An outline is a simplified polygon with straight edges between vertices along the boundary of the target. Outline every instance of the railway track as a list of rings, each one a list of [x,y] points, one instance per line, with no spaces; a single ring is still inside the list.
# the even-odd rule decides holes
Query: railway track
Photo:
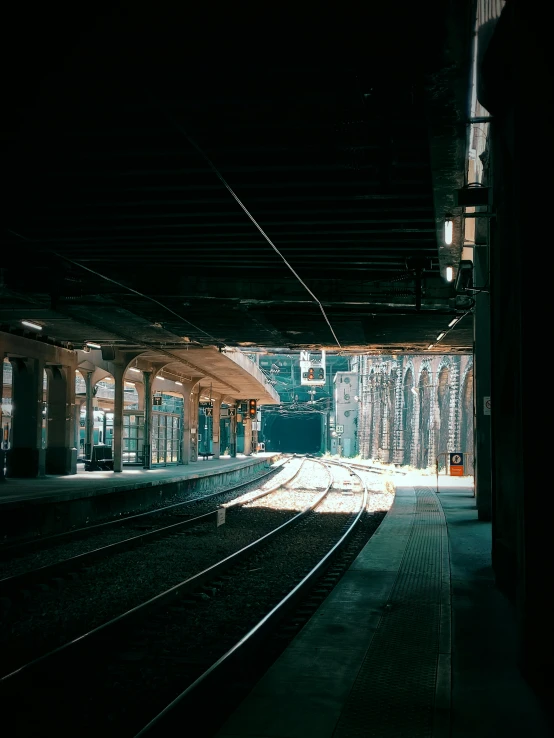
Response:
[[[199,501],[211,499],[220,495],[228,493],[258,482],[278,472],[280,468],[290,462],[296,455],[284,458],[275,463],[272,469],[249,480],[199,497],[194,497],[180,502],[174,503],[142,512],[118,517],[114,519],[70,530],[63,532],[10,544],[0,544],[0,561],[9,560],[35,552],[47,550],[52,547],[82,539],[129,523],[134,524],[155,515],[166,513],[174,509],[193,504]]]
[[[212,681],[213,677],[202,674],[220,672],[222,667],[204,669],[216,650],[226,664],[231,656],[223,657],[225,649],[236,636],[234,632],[225,634],[224,642],[205,643],[199,652],[183,647],[183,640],[190,640],[191,628],[200,628],[203,608],[212,608],[227,598],[235,596],[237,586],[248,593],[263,585],[272,560],[260,552],[262,547],[274,546],[274,555],[287,562],[286,541],[292,530],[297,530],[289,556],[303,538],[314,541],[318,537],[307,530],[318,519],[314,509],[328,498],[332,485],[331,471],[327,470],[329,481],[326,489],[315,494],[313,503],[278,528],[216,564],[97,628],[18,669],[2,679],[0,685],[7,711],[15,722],[11,735],[22,736],[46,734],[49,730],[57,736],[76,735],[133,735],[148,711],[153,715],[168,694],[175,693],[175,685],[189,684],[187,694],[195,691],[194,682]],[[367,495],[366,487],[359,481],[357,494],[351,492],[351,478],[348,470],[340,486],[340,495],[351,505],[347,515],[327,516],[327,525],[338,524],[341,530],[321,543],[326,552],[312,553],[312,559],[317,558],[318,566],[310,568],[288,592],[284,599],[262,616],[263,627],[258,623],[244,642],[253,643],[277,617],[281,618],[330,563],[361,517]],[[145,675],[148,682],[151,676],[157,686],[154,691],[144,683]],[[136,704],[133,694],[142,695]],[[130,691],[121,685],[136,686]],[[319,515],[320,527],[325,516]],[[228,651],[234,653],[238,650],[233,646]],[[154,695],[152,702],[146,695]]]
[[[111,521],[64,534],[53,536],[59,543],[88,535],[96,536],[107,531],[114,532],[114,536],[125,535],[125,529],[131,527],[133,535],[66,558],[0,579],[0,595],[4,611],[12,604],[28,598],[33,587],[51,582],[60,587],[64,584],[60,581],[66,574],[72,574],[104,558],[189,528],[216,520],[221,510],[220,506],[200,514],[193,514],[170,524],[157,524],[154,518],[158,516],[167,517],[171,510],[194,507],[218,497],[226,496],[258,482],[277,471],[274,470],[247,482],[197,498],[178,503],[151,511],[130,516],[122,520]],[[260,490],[256,496],[263,496],[288,483],[299,473],[305,460],[301,460],[300,465],[290,478],[281,481],[275,486]],[[151,529],[137,533],[137,525]],[[240,499],[230,504],[244,504]],[[285,464],[294,460],[289,458]]]

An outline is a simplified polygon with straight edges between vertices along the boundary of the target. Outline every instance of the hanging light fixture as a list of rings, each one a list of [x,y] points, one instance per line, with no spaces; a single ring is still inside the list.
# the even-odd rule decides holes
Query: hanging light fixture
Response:
[[[28,320],[21,320],[21,323],[26,326],[35,330],[40,331],[43,329],[43,326]]]
[[[444,224],[444,240],[446,245],[451,245],[453,240],[453,222],[451,214],[446,214]]]

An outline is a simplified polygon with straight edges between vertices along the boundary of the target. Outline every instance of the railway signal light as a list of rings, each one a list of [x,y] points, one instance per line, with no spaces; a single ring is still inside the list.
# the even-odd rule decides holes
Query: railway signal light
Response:
[[[254,399],[250,399],[248,405],[248,414],[251,419],[256,419],[257,417],[257,401]]]
[[[314,368],[312,367],[310,367],[308,371],[308,380],[313,380],[315,379],[315,375]]]
[[[324,368],[319,368],[318,373],[318,379],[320,380],[324,380],[325,378],[325,372]]]

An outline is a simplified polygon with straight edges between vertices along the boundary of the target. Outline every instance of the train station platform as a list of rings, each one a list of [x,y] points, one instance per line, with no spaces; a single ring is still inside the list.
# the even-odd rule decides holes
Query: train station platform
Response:
[[[394,502],[382,524],[319,609],[216,734],[218,738],[338,738],[402,736],[406,738],[521,738],[545,738],[552,735],[550,719],[518,671],[515,618],[511,604],[495,587],[491,561],[491,523],[478,522],[471,478],[441,477],[438,495],[435,479],[415,473],[399,479]]]
[[[5,479],[0,485],[0,538],[4,540],[27,534],[44,535],[63,531],[75,526],[89,523],[106,516],[138,510],[161,499],[181,494],[193,488],[209,491],[218,487],[237,484],[261,473],[281,458],[279,453],[261,452],[251,456],[224,457],[219,459],[200,460],[190,464],[148,469],[129,467],[118,473],[111,471],[78,471],[76,475],[53,476],[31,479]]]

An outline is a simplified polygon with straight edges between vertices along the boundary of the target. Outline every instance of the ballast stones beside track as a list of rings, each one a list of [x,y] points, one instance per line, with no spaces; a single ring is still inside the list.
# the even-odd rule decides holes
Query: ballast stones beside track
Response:
[[[219,486],[225,487],[245,481],[279,461],[282,455],[267,453],[249,457],[203,461],[174,467],[145,470],[141,468],[127,469],[118,474],[111,472],[83,472],[73,476],[23,480],[8,479],[0,486],[0,539],[3,544],[49,535],[134,511],[138,512],[163,501],[172,502],[203,491],[207,492]]]

